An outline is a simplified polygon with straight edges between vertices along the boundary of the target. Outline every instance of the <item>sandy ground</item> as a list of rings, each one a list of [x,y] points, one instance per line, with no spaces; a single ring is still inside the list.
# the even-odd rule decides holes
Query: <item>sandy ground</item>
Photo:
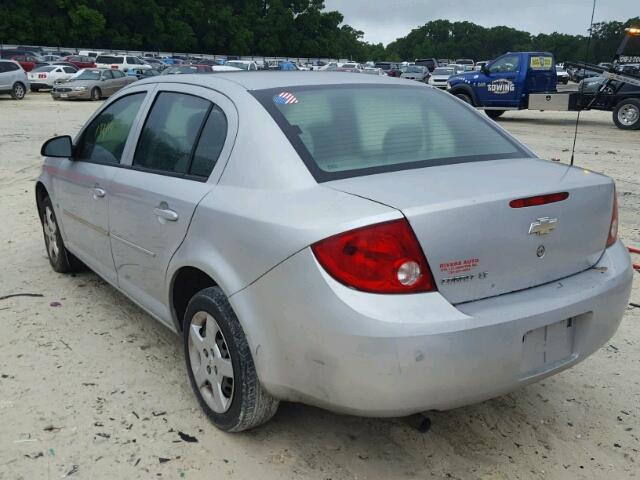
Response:
[[[640,308],[628,308],[620,330],[608,344],[582,364],[545,381],[488,402],[447,412],[429,412],[432,428],[421,434],[404,419],[369,419],[341,416],[301,405],[283,404],[272,422],[249,434],[223,435],[207,422],[190,390],[178,339],[91,272],[70,276],[53,273],[48,264],[34,204],[33,186],[41,165],[40,144],[53,135],[75,133],[98,104],[53,102],[47,94],[30,94],[23,102],[0,99],[0,296],[16,293],[40,293],[43,297],[17,297],[0,301],[0,479],[128,479],[132,478],[345,479],[435,478],[460,479],[623,479],[640,477]],[[624,132],[613,127],[609,113],[587,112],[582,117],[575,163],[610,175],[617,180],[621,213],[621,236],[627,244],[640,245],[640,132]],[[569,159],[575,114],[517,112],[505,114],[501,124],[546,158]],[[178,431],[197,437],[197,444],[181,440]],[[640,303],[638,275],[631,300]]]

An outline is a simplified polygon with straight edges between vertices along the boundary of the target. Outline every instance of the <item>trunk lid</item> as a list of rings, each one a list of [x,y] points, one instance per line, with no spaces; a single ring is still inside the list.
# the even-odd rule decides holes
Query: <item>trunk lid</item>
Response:
[[[537,159],[514,159],[478,162],[432,167],[344,179],[325,183],[328,187],[375,201],[400,210],[408,219],[426,255],[439,291],[451,303],[462,303],[532,287],[566,277],[589,268],[596,263],[604,251],[611,220],[614,190],[614,184],[608,177],[582,169]],[[568,192],[570,197],[560,202],[513,209],[509,204],[511,200],[553,193]],[[550,220],[556,228],[549,233],[534,224],[546,225]]]

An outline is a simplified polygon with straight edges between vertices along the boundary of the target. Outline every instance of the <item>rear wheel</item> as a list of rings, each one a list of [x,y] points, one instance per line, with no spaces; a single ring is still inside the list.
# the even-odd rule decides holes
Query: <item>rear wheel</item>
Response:
[[[455,96],[461,100],[468,104],[473,105],[473,101],[471,97],[468,94],[464,93],[456,93]]]
[[[485,110],[486,115],[493,119],[497,119],[499,117],[504,114],[505,111],[503,110]]]
[[[640,100],[634,99],[626,99],[619,102],[615,107],[613,111],[613,120],[618,128],[628,130],[635,130],[640,129]]]
[[[11,93],[12,98],[17,100],[21,100],[25,97],[26,93],[26,89],[24,84],[17,82],[13,87]]]
[[[263,389],[259,381],[249,346],[242,328],[226,297],[219,287],[210,287],[199,292],[190,301],[183,320],[183,340],[188,374],[192,387],[200,405],[212,422],[220,429],[231,432],[239,432],[259,426],[272,418],[278,408],[279,402]]]
[[[72,253],[67,250],[64,244],[50,198],[46,197],[43,201],[41,207],[41,219],[43,230],[46,249],[49,260],[53,270],[59,273],[66,273],[80,270],[83,266],[82,262],[75,257]]]
[[[102,96],[101,91],[98,87],[94,87],[91,91],[91,100],[96,101],[100,100],[101,96]]]

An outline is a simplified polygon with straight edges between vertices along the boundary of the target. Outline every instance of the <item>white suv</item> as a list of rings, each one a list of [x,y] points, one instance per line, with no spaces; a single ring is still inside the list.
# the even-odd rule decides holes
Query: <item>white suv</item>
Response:
[[[95,61],[97,68],[106,68],[126,72],[130,69],[134,68],[144,70],[153,68],[151,66],[135,56],[119,55],[99,55]]]
[[[11,60],[0,60],[0,94],[10,94],[15,99],[19,100],[23,99],[30,87],[26,72],[23,69],[18,62]]]

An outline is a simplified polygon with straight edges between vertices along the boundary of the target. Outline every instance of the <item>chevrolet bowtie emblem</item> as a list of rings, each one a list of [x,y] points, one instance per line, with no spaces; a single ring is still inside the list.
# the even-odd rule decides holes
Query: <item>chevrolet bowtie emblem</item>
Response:
[[[530,224],[529,235],[536,235],[540,236],[550,234],[556,227],[558,222],[557,218],[544,217],[536,219],[536,221]]]

